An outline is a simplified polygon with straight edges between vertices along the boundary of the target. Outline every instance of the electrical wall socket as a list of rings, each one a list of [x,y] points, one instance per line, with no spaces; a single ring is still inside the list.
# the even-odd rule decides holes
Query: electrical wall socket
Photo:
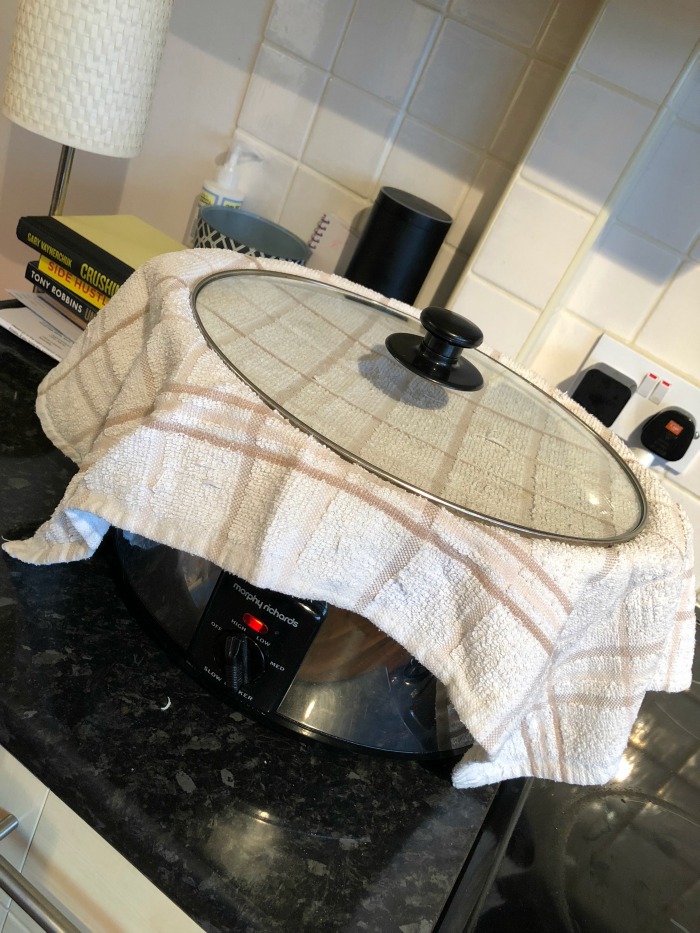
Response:
[[[655,457],[652,466],[663,470],[673,482],[700,496],[700,387],[692,384],[607,335],[603,335],[598,341],[582,364],[577,374],[563,388],[571,395],[583,371],[597,364],[605,363],[634,380],[638,388],[612,424],[611,429],[631,447],[640,447],[641,427],[648,418],[666,408],[671,407],[681,408],[692,416],[696,424],[695,435],[687,452],[680,460],[669,463]],[[647,397],[639,392],[643,393],[652,392]],[[657,378],[649,379],[650,373]]]

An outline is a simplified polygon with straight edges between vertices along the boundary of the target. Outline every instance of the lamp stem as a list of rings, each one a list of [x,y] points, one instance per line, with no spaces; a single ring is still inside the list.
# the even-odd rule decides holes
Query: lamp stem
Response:
[[[67,187],[72,167],[75,148],[63,144],[62,148],[53,191],[49,215],[61,215],[63,211]]]

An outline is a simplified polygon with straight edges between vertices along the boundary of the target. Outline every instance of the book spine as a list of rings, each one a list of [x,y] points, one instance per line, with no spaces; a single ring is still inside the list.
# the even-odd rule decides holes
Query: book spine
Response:
[[[97,310],[101,309],[110,298],[82,279],[77,277],[68,269],[46,256],[41,255],[38,264],[38,270],[57,283],[62,285],[71,292],[81,298]]]
[[[100,247],[49,217],[34,217],[28,216],[19,218],[16,233],[18,239],[44,255],[61,264],[76,276],[110,297],[134,270]]]
[[[77,296],[72,294],[59,283],[55,282],[44,273],[40,272],[36,262],[29,262],[25,272],[25,277],[40,289],[53,297],[61,304],[63,313],[84,329],[95,316],[98,310],[90,306]]]

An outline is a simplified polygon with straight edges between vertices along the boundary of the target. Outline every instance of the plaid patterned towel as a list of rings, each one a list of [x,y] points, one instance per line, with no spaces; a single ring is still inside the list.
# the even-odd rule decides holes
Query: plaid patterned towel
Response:
[[[53,516],[27,541],[4,544],[10,554],[28,562],[47,563],[90,557],[111,525],[201,556],[259,586],[329,603],[364,615],[413,654],[445,684],[455,708],[477,742],[452,773],[455,787],[469,787],[527,774],[581,784],[602,783],[613,777],[646,690],[680,691],[689,685],[695,632],[692,530],[683,512],[614,435],[537,376],[485,350],[561,402],[608,441],[636,475],[647,497],[650,517],[634,540],[608,547],[580,545],[527,536],[458,515],[350,463],[267,407],[209,348],[192,315],[191,290],[206,274],[227,269],[264,268],[334,284],[375,299],[374,293],[330,275],[283,262],[240,257],[223,250],[198,249],[157,257],[135,272],[40,386],[36,408],[47,436],[80,467]],[[416,310],[384,301],[413,318]]]

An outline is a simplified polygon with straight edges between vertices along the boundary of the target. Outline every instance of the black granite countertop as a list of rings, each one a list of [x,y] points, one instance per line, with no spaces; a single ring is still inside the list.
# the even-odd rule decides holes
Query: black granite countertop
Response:
[[[274,732],[248,719],[210,695],[176,665],[130,615],[113,580],[108,548],[105,544],[91,561],[36,568],[0,555],[0,743],[207,931],[352,930],[424,933],[433,929],[457,879],[496,789],[454,790],[445,769],[343,752]],[[0,532],[4,538],[26,537],[52,513],[75,467],[46,440],[34,413],[36,386],[52,363],[47,357],[5,332],[0,334]]]

